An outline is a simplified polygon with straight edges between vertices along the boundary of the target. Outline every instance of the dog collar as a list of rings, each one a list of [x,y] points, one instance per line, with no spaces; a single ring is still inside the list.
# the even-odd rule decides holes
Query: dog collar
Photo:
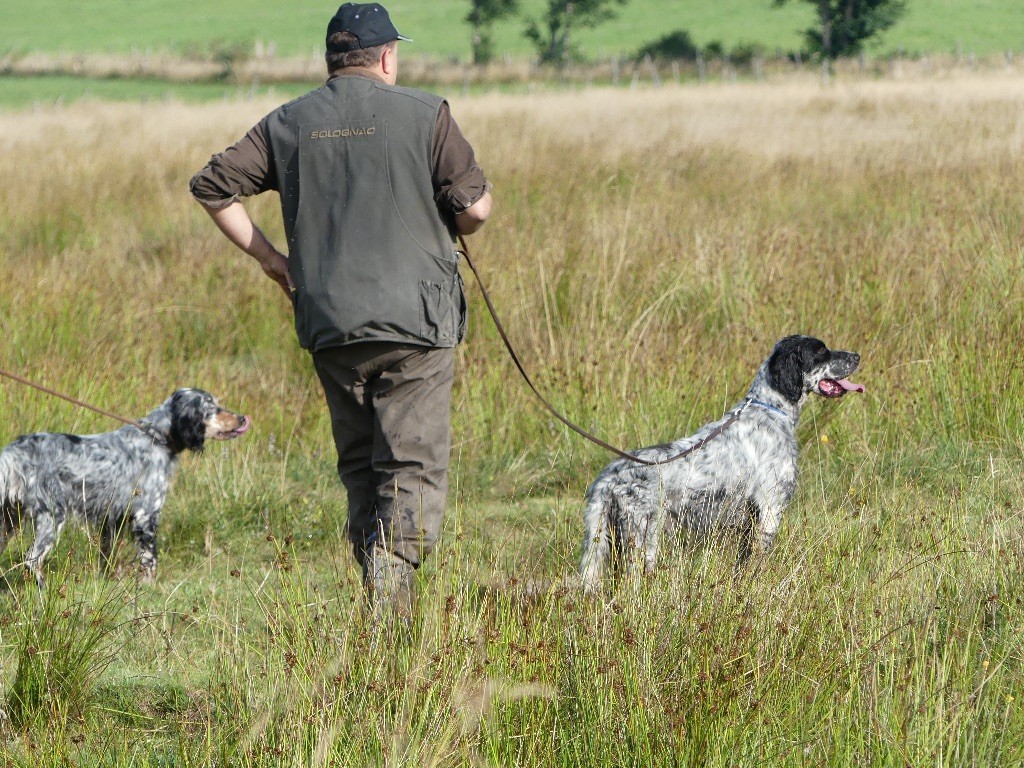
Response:
[[[788,418],[789,414],[777,407],[767,403],[751,398],[747,398],[747,403],[751,405],[755,405],[767,410],[772,411]]]
[[[156,444],[170,447],[170,436],[162,432],[147,422],[140,421],[133,424]]]

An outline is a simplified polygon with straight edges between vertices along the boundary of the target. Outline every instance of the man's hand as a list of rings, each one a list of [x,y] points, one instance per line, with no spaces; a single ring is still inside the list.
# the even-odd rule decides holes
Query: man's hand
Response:
[[[265,274],[280,285],[290,299],[295,288],[290,275],[288,267],[288,258],[284,255],[276,251],[265,258],[259,258],[259,263]]]
[[[266,275],[279,284],[290,301],[294,286],[288,268],[288,258],[273,246],[258,227],[253,223],[242,203],[236,201],[222,208],[215,208],[205,205],[203,207],[218,227],[233,244],[257,260]]]

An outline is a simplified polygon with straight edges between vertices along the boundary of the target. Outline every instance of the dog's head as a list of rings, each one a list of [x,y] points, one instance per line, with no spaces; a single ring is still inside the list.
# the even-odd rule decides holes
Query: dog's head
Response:
[[[184,388],[176,390],[167,403],[170,417],[169,436],[171,443],[182,450],[202,451],[206,439],[225,440],[240,436],[248,430],[251,422],[247,416],[230,411],[219,406],[215,398],[204,390],[192,388]]]
[[[854,352],[830,350],[819,338],[796,335],[784,338],[776,344],[767,362],[767,372],[770,385],[791,403],[798,403],[807,394],[812,392],[824,397],[838,398],[850,391],[863,392],[865,388],[846,379],[859,367],[860,355]]]

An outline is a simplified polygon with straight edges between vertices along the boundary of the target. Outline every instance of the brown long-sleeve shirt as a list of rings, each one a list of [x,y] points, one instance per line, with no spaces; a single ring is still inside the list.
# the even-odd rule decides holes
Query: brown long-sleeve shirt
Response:
[[[249,130],[240,141],[213,157],[205,167],[192,177],[189,188],[196,199],[211,208],[222,208],[244,197],[271,190],[279,191],[270,145],[261,122]],[[452,117],[447,102],[442,102],[435,126],[432,154],[432,178],[436,201],[442,210],[451,214],[460,213],[481,198],[490,186],[483,172],[476,162],[474,152]],[[331,77],[355,76],[382,79],[365,70],[352,69],[343,71]]]

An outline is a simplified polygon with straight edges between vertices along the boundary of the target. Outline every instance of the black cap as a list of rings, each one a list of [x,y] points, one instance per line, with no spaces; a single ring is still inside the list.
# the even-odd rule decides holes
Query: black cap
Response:
[[[353,3],[346,3],[340,6],[328,25],[326,47],[329,52],[340,53],[382,45],[396,40],[411,41],[410,39],[399,34],[390,19],[388,12],[378,3],[357,4]],[[331,35],[342,31],[351,33],[357,40],[336,45],[330,43]]]

